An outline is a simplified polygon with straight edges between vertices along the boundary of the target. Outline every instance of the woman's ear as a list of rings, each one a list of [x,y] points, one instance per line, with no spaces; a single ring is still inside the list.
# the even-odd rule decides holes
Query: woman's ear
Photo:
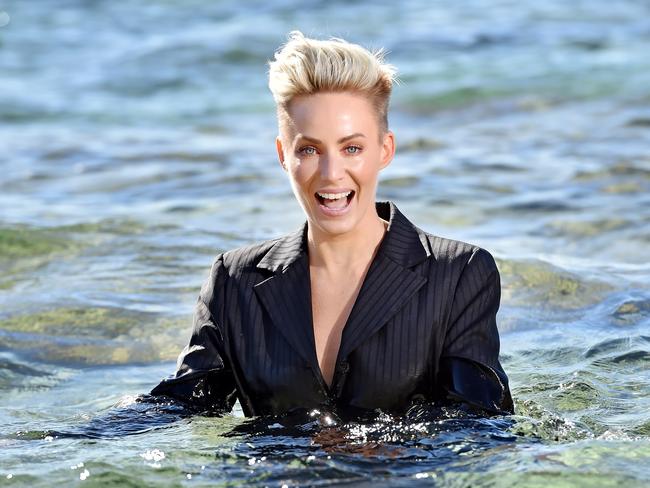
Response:
[[[285,163],[284,152],[282,143],[281,139],[278,135],[276,138],[276,148],[278,155],[279,162],[282,167],[286,172],[287,170]]]
[[[389,165],[393,158],[395,153],[395,140],[394,133],[389,130],[384,135],[382,144],[380,166],[380,170],[383,169]]]

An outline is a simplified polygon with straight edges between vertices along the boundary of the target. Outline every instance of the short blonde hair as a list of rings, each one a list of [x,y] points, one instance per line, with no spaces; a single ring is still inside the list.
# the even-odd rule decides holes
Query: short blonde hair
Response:
[[[384,62],[385,49],[381,49],[371,52],[359,45],[334,37],[329,40],[318,40],[305,37],[299,30],[289,32],[288,41],[274,54],[275,60],[269,62],[269,87],[276,103],[279,123],[287,120],[289,104],[294,97],[329,91],[337,92],[344,91],[356,92],[367,96],[377,113],[380,136],[388,130],[388,106],[393,84],[399,82],[396,76],[397,68]]]

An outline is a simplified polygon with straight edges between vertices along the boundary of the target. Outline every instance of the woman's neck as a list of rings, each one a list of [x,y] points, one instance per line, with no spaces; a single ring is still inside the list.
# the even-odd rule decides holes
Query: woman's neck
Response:
[[[335,274],[344,270],[355,271],[366,269],[367,265],[372,259],[384,236],[388,223],[381,219],[374,211],[374,215],[370,215],[366,222],[361,223],[354,230],[347,233],[332,236],[318,231],[309,226],[308,231],[309,262],[311,267],[317,267],[328,273]]]

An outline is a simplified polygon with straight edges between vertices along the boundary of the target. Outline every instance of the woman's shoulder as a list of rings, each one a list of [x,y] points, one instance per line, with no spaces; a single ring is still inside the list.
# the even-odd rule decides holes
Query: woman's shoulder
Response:
[[[474,267],[489,268],[497,269],[496,262],[491,252],[477,244],[458,239],[442,236],[416,228],[422,243],[430,254],[430,258],[438,264],[444,264],[458,267],[462,269],[467,265],[471,263],[476,263]]]
[[[426,256],[426,261],[431,265],[435,264],[435,268],[444,267],[449,267],[463,270],[468,263],[479,263],[480,267],[496,268],[496,263],[491,253],[479,245],[455,238],[442,236],[432,232],[428,232],[412,221],[398,209],[394,202],[380,202],[378,209],[384,218],[390,216],[394,234],[389,247],[397,254],[402,254],[406,252],[412,253],[420,257],[413,259],[401,259],[407,263],[414,263],[421,262]]]
[[[270,255],[270,251],[275,248],[274,252],[279,253],[287,252],[285,253],[297,254],[300,250],[300,244],[303,228],[290,232],[280,236],[264,240],[255,241],[247,244],[221,252],[215,257],[213,266],[217,265],[224,270],[227,270],[227,274],[231,277],[240,275],[248,271],[254,271],[260,268],[268,268],[261,260]]]
[[[215,261],[220,261],[224,267],[232,271],[240,270],[248,268],[255,267],[261,258],[272,248],[274,244],[283,237],[276,237],[276,238],[260,241],[253,242],[239,247],[229,249],[221,252],[215,257]]]

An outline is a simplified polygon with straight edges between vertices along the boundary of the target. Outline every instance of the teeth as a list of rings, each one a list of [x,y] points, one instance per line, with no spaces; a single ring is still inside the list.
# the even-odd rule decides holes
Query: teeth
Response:
[[[351,194],[351,190],[343,193],[325,193],[317,192],[317,194],[323,198],[327,199],[331,199],[333,200],[341,198],[346,197]]]

